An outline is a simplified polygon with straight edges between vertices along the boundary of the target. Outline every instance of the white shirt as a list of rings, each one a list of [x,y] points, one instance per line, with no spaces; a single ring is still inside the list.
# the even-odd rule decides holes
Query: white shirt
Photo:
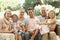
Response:
[[[36,17],[34,18],[28,18],[28,31],[35,31],[33,30],[38,29],[38,26],[40,25],[36,24],[38,23],[36,22],[40,20]]]
[[[11,25],[14,29],[15,30],[19,30],[15,27],[19,27],[19,21],[15,22],[11,21]]]
[[[40,25],[41,27],[40,33],[43,34],[48,33],[49,32],[49,28],[48,25]],[[46,20],[45,17],[39,16],[37,17],[39,18],[40,22],[44,22]],[[50,20],[50,18],[49,20],[48,22],[51,23],[49,22]]]

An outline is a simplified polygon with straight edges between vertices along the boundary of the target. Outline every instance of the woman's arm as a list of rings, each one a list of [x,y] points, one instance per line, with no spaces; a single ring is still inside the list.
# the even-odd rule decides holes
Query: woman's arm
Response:
[[[37,24],[41,25],[46,24],[47,20],[46,20],[43,22],[37,21]]]
[[[54,24],[56,21],[55,17],[54,19],[49,20],[51,21],[47,20],[46,24]],[[49,22],[48,23],[48,21],[49,21]]]
[[[47,25],[52,24],[56,22],[56,19],[51,19],[50,22],[47,18],[44,22],[39,22],[40,25]],[[49,22],[48,23],[48,21],[49,21]]]

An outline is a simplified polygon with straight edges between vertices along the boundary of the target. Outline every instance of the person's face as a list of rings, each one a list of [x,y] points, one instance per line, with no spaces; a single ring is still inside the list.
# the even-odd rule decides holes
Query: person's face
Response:
[[[7,11],[5,15],[5,18],[8,19],[11,17],[11,12],[9,12]]]
[[[34,14],[33,10],[28,10],[28,14],[31,18]]]
[[[24,10],[20,11],[20,17],[24,17],[24,11],[22,11]]]
[[[50,12],[49,15],[50,18],[54,18],[55,17],[55,13],[54,12]]]
[[[41,11],[42,13],[41,14],[42,16],[46,16],[46,9],[44,8],[43,7]]]
[[[18,19],[17,16],[13,16],[13,18],[12,18],[15,23]]]

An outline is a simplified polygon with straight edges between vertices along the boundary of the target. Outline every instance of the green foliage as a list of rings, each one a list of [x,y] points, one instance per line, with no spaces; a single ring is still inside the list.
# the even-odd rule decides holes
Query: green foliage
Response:
[[[38,16],[41,14],[39,9],[35,9],[34,12],[35,10],[35,15]]]
[[[32,7],[34,9],[35,6],[39,4],[41,4],[40,0],[25,0],[25,3],[23,5],[24,8],[27,13],[27,9],[30,7]],[[38,14],[39,16],[39,10],[35,10],[37,16]]]
[[[53,6],[57,7],[55,8],[60,7],[60,1],[56,1],[52,2],[47,2]]]
[[[58,19],[60,19],[60,15],[59,15],[55,17]]]
[[[20,8],[20,2],[17,0],[0,0],[0,5],[1,11],[3,11],[7,9],[8,8],[12,10],[16,10]]]
[[[35,5],[35,0],[25,0],[25,4],[24,2],[23,6],[27,12],[28,7],[33,7],[34,3]]]

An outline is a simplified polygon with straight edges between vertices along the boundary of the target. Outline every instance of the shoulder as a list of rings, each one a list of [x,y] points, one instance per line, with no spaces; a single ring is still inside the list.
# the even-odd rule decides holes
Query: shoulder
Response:
[[[37,16],[37,18],[41,18],[41,14],[40,16]]]
[[[30,18],[31,17],[28,17],[24,19],[26,20],[24,21],[28,21]]]
[[[41,15],[36,17],[39,19],[40,21],[43,17]]]
[[[17,22],[19,25],[21,23],[19,19]]]
[[[35,20],[39,21],[39,18],[35,17]]]
[[[28,22],[28,18],[26,18],[25,17],[24,22]]]

